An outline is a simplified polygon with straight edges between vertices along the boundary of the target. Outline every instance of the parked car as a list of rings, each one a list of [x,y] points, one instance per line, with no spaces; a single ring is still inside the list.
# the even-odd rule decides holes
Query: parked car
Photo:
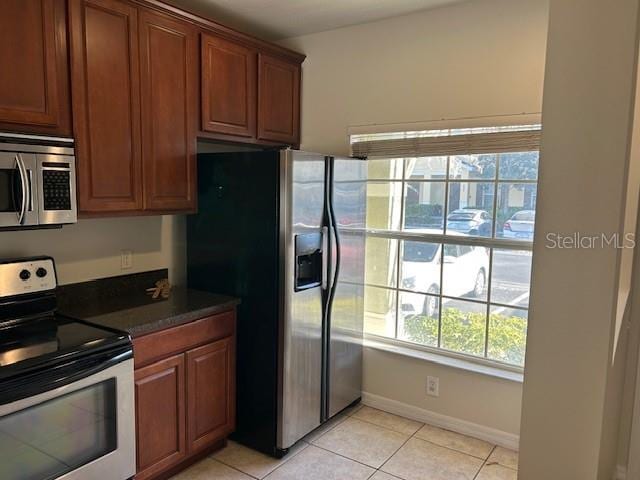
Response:
[[[444,245],[444,255],[440,255],[442,247],[440,244],[406,241],[404,245],[402,268],[402,288],[423,293],[431,294],[431,296],[413,295],[404,296],[409,300],[401,305],[402,312],[406,314],[419,314],[431,316],[438,316],[439,300],[438,294],[441,288],[440,265],[441,258],[444,263],[443,280],[445,288],[444,292],[447,296],[460,297],[467,295],[478,297],[484,295],[487,283],[487,277],[489,269],[489,253],[487,248],[467,245]]]
[[[492,224],[491,215],[484,210],[476,209],[465,209],[456,209],[447,216],[447,230],[463,233],[475,236],[492,236]]]
[[[503,237],[507,238],[527,240],[533,240],[535,220],[535,210],[522,210],[513,214],[510,219],[505,222],[503,228]]]

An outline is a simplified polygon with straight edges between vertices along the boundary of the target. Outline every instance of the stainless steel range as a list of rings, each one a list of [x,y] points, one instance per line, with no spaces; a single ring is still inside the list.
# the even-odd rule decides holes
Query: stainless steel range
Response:
[[[124,480],[135,475],[135,443],[132,345],[128,334],[64,317],[56,313],[56,277],[53,259],[45,257],[0,262],[0,480],[83,479]]]

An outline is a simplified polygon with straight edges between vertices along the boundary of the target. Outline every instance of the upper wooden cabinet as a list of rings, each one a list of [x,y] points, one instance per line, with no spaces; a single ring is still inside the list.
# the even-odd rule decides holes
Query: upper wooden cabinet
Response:
[[[174,211],[195,210],[197,190],[196,179],[196,140],[198,103],[197,91],[198,81],[198,30],[189,23],[180,21],[143,8],[140,12],[140,47],[142,118],[142,141],[144,188],[144,205],[146,210]]]
[[[300,81],[301,69],[299,64],[288,62],[266,54],[259,54],[258,125],[258,135],[260,139],[293,144],[299,144],[300,114]]]
[[[256,97],[257,93],[256,72],[257,54],[255,50],[223,39],[214,35],[203,34],[201,42],[202,114],[202,130],[209,132],[233,135],[252,138],[256,138]]]
[[[298,145],[300,141],[300,60],[266,54],[256,49],[209,34],[203,34],[201,44],[201,111],[202,115],[201,130],[223,140],[233,140],[255,143]]]
[[[3,0],[1,4],[0,25],[0,84],[0,129],[29,133],[71,136],[71,121],[69,99],[69,88],[65,0]]]
[[[79,202],[80,211],[86,214],[194,211],[196,204],[196,153],[198,64],[197,29],[190,23],[119,0],[70,0],[72,76],[74,125],[76,136]]]
[[[83,212],[137,211],[143,208],[140,126],[140,87],[138,33],[138,11],[128,3],[117,0],[71,0],[69,4],[70,9],[72,77],[74,126],[76,143],[79,209]]]
[[[265,42],[155,0],[2,0],[0,23],[0,130],[74,137],[76,142],[77,194],[80,214],[86,216],[127,215],[194,212],[197,206],[197,137],[261,145],[299,145],[300,65],[305,57],[277,45]]]

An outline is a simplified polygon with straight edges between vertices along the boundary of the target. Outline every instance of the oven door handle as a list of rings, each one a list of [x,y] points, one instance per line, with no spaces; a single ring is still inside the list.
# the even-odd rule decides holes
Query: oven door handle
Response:
[[[30,197],[28,176],[26,167],[20,153],[15,156],[16,163],[20,176],[21,185],[22,201],[20,211],[18,214],[18,224],[22,226],[28,207],[28,200]]]
[[[2,406],[47,392],[54,390],[92,376],[129,359],[133,358],[133,352],[130,346],[122,349],[116,353],[108,353],[91,358],[74,361],[35,372],[19,376],[0,383],[0,416],[2,416]]]

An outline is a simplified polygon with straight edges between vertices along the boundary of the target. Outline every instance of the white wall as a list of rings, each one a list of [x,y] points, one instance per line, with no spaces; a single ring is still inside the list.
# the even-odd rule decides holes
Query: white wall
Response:
[[[404,356],[371,348],[366,348],[363,380],[366,393],[401,402],[406,405],[485,427],[513,435],[499,435],[500,439],[507,442],[504,446],[509,446],[512,436],[518,434],[520,425],[521,402],[522,392],[520,385],[510,380],[496,378],[464,370],[436,364],[421,359]],[[440,397],[430,397],[425,394],[427,376],[434,376],[440,378]],[[403,409],[398,412],[411,415],[411,409]],[[480,431],[477,435],[486,435],[488,431]],[[492,432],[488,432],[488,438],[492,438]],[[464,432],[469,425],[463,425]],[[425,420],[418,415],[416,419]]]
[[[348,154],[347,128],[354,126],[506,115],[540,111],[544,70],[548,4],[546,0],[473,0],[465,3],[367,24],[289,39],[281,43],[308,55],[303,67],[302,102],[302,149]],[[519,433],[521,384],[437,366],[433,364],[371,349],[365,349],[364,391],[421,408],[515,434]],[[441,398],[434,399],[424,396],[425,377],[431,373],[440,377]]]
[[[589,249],[556,249],[544,247],[547,233],[618,234],[634,232],[638,209],[638,162],[637,145],[632,149],[633,115],[636,81],[639,1],[635,0],[604,2],[600,0],[551,0],[543,112],[543,128],[533,265],[529,337],[526,360],[521,439],[520,480],[559,479],[611,479],[615,468],[621,411],[629,322],[639,314],[628,309],[632,252],[609,247]]]
[[[308,55],[303,67],[302,104],[302,143],[306,149],[327,151],[333,153],[348,153],[347,126],[416,122],[431,120],[515,114],[523,112],[540,112],[541,106],[548,6],[546,0],[473,0],[468,2],[377,22],[289,39],[281,43]]]
[[[184,284],[186,267],[185,232],[185,216],[142,216],[138,217],[80,220],[77,224],[65,226],[61,229],[29,231],[0,232],[0,258],[40,255],[51,255],[56,260],[58,279],[61,284],[67,284],[99,278],[169,267],[171,281],[175,284]],[[133,254],[133,269],[121,270],[121,250],[131,250]]]
[[[623,284],[620,290],[629,293],[630,310],[626,319],[628,329],[628,333],[623,330],[622,340],[624,344],[624,334],[628,335],[626,364],[622,381],[624,385],[622,402],[620,408],[620,417],[617,465],[624,467],[628,464],[631,439],[632,422],[635,399],[637,370],[639,357],[640,332],[640,251],[636,247],[633,260],[632,277],[630,288]],[[625,207],[625,224],[636,222],[636,239],[640,238],[637,219],[632,219],[634,207],[637,207],[640,170],[640,93],[637,84],[640,73],[640,60],[636,66],[636,82],[632,131],[631,136],[630,161],[628,177],[627,203]],[[625,257],[621,271],[631,269]],[[633,466],[638,469],[634,474],[640,477],[640,462]],[[625,225],[625,231],[630,230],[632,225]],[[640,420],[640,412],[636,411],[636,417]],[[622,358],[622,352],[617,352],[618,358]],[[631,471],[627,478],[634,478]],[[634,432],[640,439],[640,432]]]

